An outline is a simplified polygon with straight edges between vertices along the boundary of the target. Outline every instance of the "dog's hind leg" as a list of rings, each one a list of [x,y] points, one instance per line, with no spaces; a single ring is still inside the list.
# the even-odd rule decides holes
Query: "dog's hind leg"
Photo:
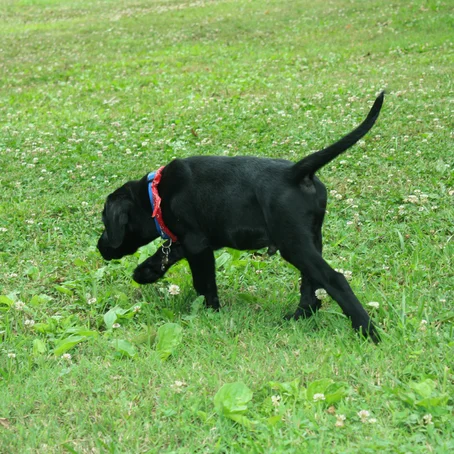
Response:
[[[300,298],[300,302],[295,312],[286,315],[285,319],[292,319],[307,318],[313,315],[321,306],[321,302],[316,298],[314,285],[302,274],[302,282],[300,288],[301,297]]]
[[[379,336],[369,316],[353,292],[344,276],[332,269],[329,265],[322,257],[310,238],[304,237],[290,243],[284,242],[280,245],[279,249],[283,258],[299,269],[303,275],[309,279],[318,288],[324,288],[327,292],[340,306],[345,315],[351,319],[353,328],[356,330],[361,331],[363,335],[368,336],[375,342],[379,342]]]
[[[171,245],[167,259],[167,261],[164,261],[164,253],[162,248],[159,248],[155,254],[148,258],[134,269],[133,279],[140,284],[148,284],[153,283],[164,276],[168,269],[184,257],[184,250],[181,244],[175,243]]]
[[[285,319],[292,319],[307,318],[313,315],[321,306],[321,301],[316,297],[315,291],[321,287],[311,280],[310,277],[301,273],[302,282],[300,288],[301,295],[299,304],[295,312],[287,315]],[[319,254],[322,255],[322,227],[324,215],[324,208],[322,209],[313,225],[313,235],[314,245]]]
[[[192,253],[186,249],[186,255],[192,274],[194,287],[197,292],[205,297],[205,302],[206,306],[219,311],[220,305],[217,293],[217,288],[215,274],[215,259],[212,249],[206,248],[201,251],[196,253]]]

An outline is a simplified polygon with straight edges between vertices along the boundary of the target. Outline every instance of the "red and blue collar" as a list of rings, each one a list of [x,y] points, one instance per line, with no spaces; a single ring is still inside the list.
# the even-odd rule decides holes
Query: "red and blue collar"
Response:
[[[164,165],[157,170],[157,171],[149,173],[147,178],[148,186],[148,192],[151,205],[152,209],[152,216],[155,222],[157,231],[163,239],[172,240],[170,241],[176,242],[177,238],[167,227],[164,222],[161,209],[161,198],[158,191],[158,186],[160,182]]]

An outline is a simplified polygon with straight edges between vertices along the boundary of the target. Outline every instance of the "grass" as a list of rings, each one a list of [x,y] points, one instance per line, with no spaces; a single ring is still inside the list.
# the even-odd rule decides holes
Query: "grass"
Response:
[[[102,1],[0,0],[1,85],[0,90],[0,452],[60,453],[193,452],[334,452],[445,453],[454,450],[453,300],[454,296],[453,258],[454,190],[452,143],[452,12],[443,1],[254,1],[106,0]],[[223,308],[218,315],[204,309],[193,291],[187,263],[178,264],[160,284],[140,288],[130,280],[133,268],[160,244],[152,244],[133,256],[106,265],[94,248],[101,229],[100,213],[106,195],[129,179],[138,178],[173,158],[201,154],[244,154],[297,159],[336,140],[363,119],[377,92],[385,87],[388,92],[380,120],[364,141],[319,173],[331,192],[324,234],[324,256],[336,268],[351,271],[351,285],[383,331],[383,342],[377,347],[357,337],[335,302],[325,299],[322,310],[311,321],[285,322],[282,316],[298,304],[298,274],[278,257],[229,250],[218,252],[218,282]],[[161,330],[182,327],[182,339],[173,332],[166,339]],[[169,294],[170,285],[179,285],[180,294]],[[166,347],[171,356],[160,359]]]

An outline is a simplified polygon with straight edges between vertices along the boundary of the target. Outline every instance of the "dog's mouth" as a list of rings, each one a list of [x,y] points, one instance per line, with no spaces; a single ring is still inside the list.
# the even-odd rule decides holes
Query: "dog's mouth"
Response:
[[[124,239],[123,243],[118,247],[112,247],[109,242],[109,241],[104,233],[99,239],[97,244],[97,248],[103,258],[107,261],[115,260],[116,259],[120,259],[126,256],[134,254],[144,243],[139,242],[135,239],[128,238]]]
[[[122,258],[116,254],[114,249],[107,247],[105,247],[101,246],[99,242],[98,243],[97,248],[104,260],[109,261],[110,261],[114,259]]]
[[[121,248],[115,248],[111,247],[104,233],[103,233],[99,239],[97,244],[97,248],[104,260],[109,261],[122,258],[126,254],[122,254]]]

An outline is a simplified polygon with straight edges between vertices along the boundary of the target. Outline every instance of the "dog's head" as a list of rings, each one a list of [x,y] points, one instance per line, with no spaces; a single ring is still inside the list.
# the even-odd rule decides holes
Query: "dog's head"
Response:
[[[159,236],[154,222],[151,216],[150,210],[147,211],[145,204],[137,193],[139,189],[136,182],[129,182],[124,185],[108,196],[102,214],[102,219],[105,229],[98,241],[98,249],[104,259],[109,260],[122,258],[123,256],[133,254],[140,247],[147,244],[155,239]]]

